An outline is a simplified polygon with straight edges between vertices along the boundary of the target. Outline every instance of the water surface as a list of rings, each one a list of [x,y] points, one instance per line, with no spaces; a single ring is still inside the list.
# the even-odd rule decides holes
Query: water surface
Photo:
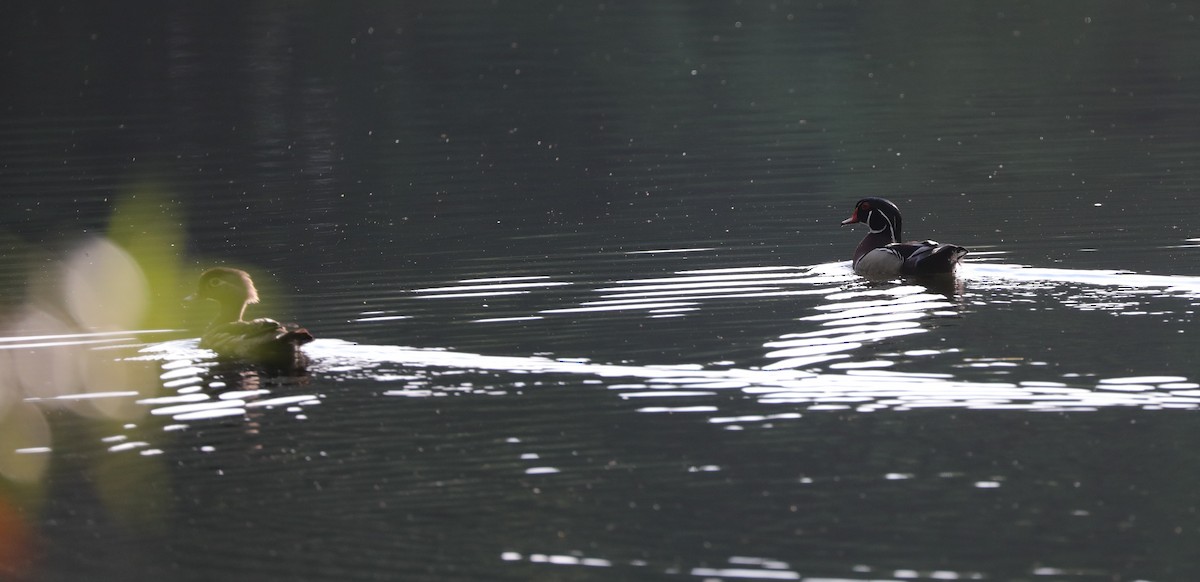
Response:
[[[1196,353],[1197,149],[1196,12],[1185,5],[796,3],[790,2],[599,4],[472,2],[337,6],[255,3],[243,7],[17,4],[1,10],[0,195],[0,572],[9,579],[550,580],[1177,580],[1195,577],[1199,459],[1190,443],[1200,398]],[[202,269],[218,263],[251,270],[264,300],[250,312],[301,322],[316,334],[308,375],[286,379],[215,361],[195,340],[209,313],[176,307]],[[955,242],[973,249],[956,280],[865,282],[846,262],[863,231],[838,227],[862,195],[888,196],[905,211],[906,236]]]

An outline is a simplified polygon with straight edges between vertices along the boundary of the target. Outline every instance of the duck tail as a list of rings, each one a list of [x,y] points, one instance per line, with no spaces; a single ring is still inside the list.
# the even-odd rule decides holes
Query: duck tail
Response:
[[[288,343],[293,343],[298,346],[308,343],[314,340],[314,336],[305,328],[293,328],[295,329],[290,329],[280,337],[281,340]]]
[[[922,249],[907,258],[903,267],[903,271],[910,274],[935,274],[952,272],[958,263],[969,251],[963,247],[951,244],[939,244],[934,247]]]

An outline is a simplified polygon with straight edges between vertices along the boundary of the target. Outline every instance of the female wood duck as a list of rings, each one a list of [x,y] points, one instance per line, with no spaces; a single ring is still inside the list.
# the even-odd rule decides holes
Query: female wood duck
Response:
[[[259,302],[258,293],[249,275],[245,272],[237,269],[219,267],[206,270],[200,277],[197,292],[187,299],[215,301],[218,305],[218,314],[202,336],[199,345],[217,353],[219,358],[255,364],[279,371],[301,371],[308,362],[299,347],[315,339],[307,330],[291,324],[286,326],[272,319],[264,318],[245,321],[243,315],[247,305]]]
[[[884,198],[870,197],[858,201],[850,218],[840,224],[866,223],[870,230],[855,251],[852,264],[855,273],[870,278],[892,278],[903,275],[935,275],[952,273],[959,262],[969,251],[961,246],[937,243],[933,240],[901,242],[901,215],[897,206]]]

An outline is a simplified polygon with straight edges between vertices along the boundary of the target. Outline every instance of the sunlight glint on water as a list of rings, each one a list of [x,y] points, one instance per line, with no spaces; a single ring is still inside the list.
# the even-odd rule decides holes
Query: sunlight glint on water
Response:
[[[1193,427],[1197,410],[1196,143],[1200,80],[1192,71],[1200,42],[1188,4],[966,3],[923,12],[891,3],[511,3],[144,3],[137,15],[69,1],[49,7],[18,0],[5,13],[7,90],[0,93],[0,284],[0,514],[0,576],[21,580],[133,579],[706,580],[1197,579]],[[181,290],[214,264],[252,269],[264,300],[246,313],[305,324],[316,336],[308,375],[276,377],[196,348],[207,314],[175,312]],[[957,281],[861,281],[845,264],[864,233],[838,226],[860,196],[886,196],[903,208],[906,238],[934,238],[973,249]]]

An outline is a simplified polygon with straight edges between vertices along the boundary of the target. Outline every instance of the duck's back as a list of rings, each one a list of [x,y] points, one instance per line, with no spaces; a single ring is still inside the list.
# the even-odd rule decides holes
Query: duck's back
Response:
[[[200,347],[213,350],[221,358],[252,362],[274,368],[303,368],[307,363],[302,352],[298,349],[300,345],[313,341],[313,336],[303,328],[285,326],[274,320],[265,318],[248,321],[236,321],[216,325],[205,332],[201,338]]]

